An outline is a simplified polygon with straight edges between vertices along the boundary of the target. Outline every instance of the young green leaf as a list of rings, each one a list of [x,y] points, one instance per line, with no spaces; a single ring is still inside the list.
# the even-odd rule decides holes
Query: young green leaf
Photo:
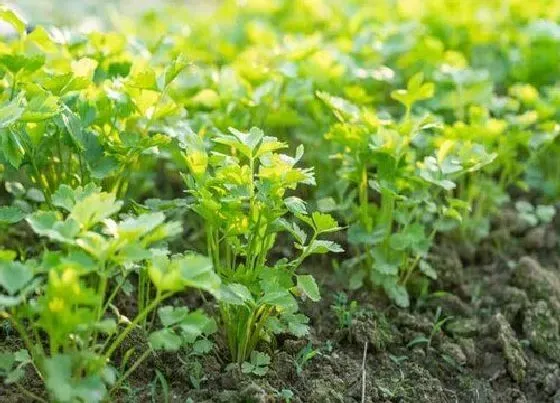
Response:
[[[319,289],[312,275],[297,275],[297,286],[298,290],[311,299],[312,301],[317,302],[321,299]]]
[[[33,277],[33,270],[29,267],[19,262],[10,262],[0,261],[0,285],[7,291],[9,295],[14,295],[26,285],[30,282]]]
[[[316,230],[317,234],[333,232],[337,231],[341,229],[338,225],[338,223],[334,220],[330,214],[323,213],[319,212],[313,212],[312,217],[314,229]]]

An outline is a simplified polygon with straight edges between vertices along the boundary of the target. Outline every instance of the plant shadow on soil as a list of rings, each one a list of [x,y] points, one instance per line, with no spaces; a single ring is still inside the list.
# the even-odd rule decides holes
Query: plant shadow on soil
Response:
[[[441,277],[431,285],[432,294],[405,310],[395,308],[379,293],[360,291],[348,294],[348,299],[358,302],[359,310],[348,328],[341,329],[332,305],[340,288],[324,270],[312,270],[318,279],[324,279],[322,301],[316,304],[306,303],[302,309],[311,319],[311,333],[308,339],[279,338],[273,346],[261,346],[261,350],[269,352],[273,359],[267,374],[262,378],[243,374],[237,369],[227,370],[226,351],[216,351],[199,359],[201,366],[194,366],[176,353],[153,354],[127,381],[115,401],[130,402],[186,402],[189,398],[196,402],[283,402],[430,402],[560,402],[560,256],[557,235],[560,231],[560,216],[551,225],[529,228],[513,210],[506,209],[494,223],[490,237],[475,249],[444,241],[431,253],[430,261]],[[4,402],[27,402],[31,400],[16,389],[0,389]],[[298,355],[310,342],[317,354],[298,369]],[[127,346],[146,344],[146,335],[135,333],[128,339]],[[25,383],[40,394],[41,383],[31,375]],[[440,330],[434,327],[434,317],[439,309],[444,320]],[[2,344],[18,342],[12,337],[3,336]],[[188,305],[201,304],[201,300],[193,296]],[[367,356],[363,367],[364,346],[367,342]]]

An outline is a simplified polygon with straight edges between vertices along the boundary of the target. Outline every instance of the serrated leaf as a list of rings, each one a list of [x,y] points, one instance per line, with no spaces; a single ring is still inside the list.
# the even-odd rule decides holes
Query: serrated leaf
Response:
[[[123,239],[137,239],[155,229],[165,221],[165,215],[160,212],[152,213],[143,214],[135,218],[128,218],[118,224],[117,231],[118,236]]]
[[[81,123],[79,116],[75,115],[65,104],[61,110],[60,118],[61,118],[64,125],[74,144],[78,149],[81,152],[85,150],[85,144],[83,138]]]
[[[211,352],[214,344],[209,340],[207,339],[199,339],[201,340],[197,340],[193,343],[192,350],[193,348],[193,353],[200,355],[202,355],[207,354]]]
[[[358,224],[352,224],[348,230],[348,242],[352,244],[357,244],[374,245],[378,244],[386,238],[387,232],[386,228],[382,227],[381,228],[377,228],[371,231],[367,231],[362,225]]]
[[[320,254],[324,253],[329,252],[339,253],[345,250],[338,244],[332,241],[326,240],[316,240],[308,246],[309,250],[309,253],[316,254]]]
[[[165,71],[165,84],[166,86],[170,84],[185,68],[189,66],[189,63],[184,55],[180,55],[174,59],[167,67]]]
[[[205,334],[210,334],[215,328],[215,322],[200,310],[197,310],[186,315],[185,317],[178,325],[182,332],[185,342],[189,343],[193,343],[197,338]]]
[[[267,290],[263,296],[258,300],[258,305],[270,305],[275,306],[277,310],[282,311],[292,312],[297,310],[297,303],[293,296],[286,290],[277,288],[279,289],[273,290]]]
[[[309,332],[309,328],[308,321],[309,323],[309,318],[302,314],[296,313],[298,314],[294,314],[282,315],[282,319],[287,325],[287,331],[291,334],[297,337],[302,337],[306,336]]]
[[[23,159],[25,155],[25,149],[20,138],[22,128],[11,127],[4,130],[0,130],[1,141],[2,147],[2,151],[5,157],[11,165],[15,168],[19,168],[22,163]]]
[[[326,233],[338,231],[340,228],[338,225],[337,221],[333,219],[331,215],[326,213],[322,213],[317,211],[312,213],[312,218],[314,225],[314,227],[318,234],[322,233]]]
[[[62,184],[54,193],[52,196],[52,203],[56,206],[62,208],[70,213],[76,202],[81,200],[94,193],[100,192],[101,188],[97,186],[93,183],[90,183],[84,187],[80,186],[74,189],[66,184]]]
[[[243,305],[246,303],[252,303],[254,302],[251,294],[248,288],[241,284],[234,283],[232,284],[222,285],[219,296],[221,302],[234,305]]]
[[[119,211],[122,205],[122,201],[116,201],[116,195],[109,193],[102,192],[100,193],[94,193],[77,202],[73,207],[71,212],[69,218],[74,220],[80,224],[82,229],[86,230],[90,228],[94,225],[108,218],[112,215]]]
[[[220,277],[214,272],[212,263],[209,258],[199,255],[187,255],[177,260],[176,262],[179,266],[181,273],[181,277],[186,287],[198,288],[209,292],[215,295],[217,294],[220,287]]]
[[[181,307],[165,306],[158,309],[158,315],[164,327],[172,326],[180,322],[185,319],[189,311],[187,307]]]
[[[80,224],[75,220],[70,218],[64,221],[59,220],[59,218],[56,213],[39,211],[26,218],[27,221],[35,232],[40,235],[45,236],[55,241],[72,243],[80,231]]]
[[[306,203],[302,200],[296,197],[289,197],[284,200],[284,202],[289,211],[295,214],[306,214]]]
[[[154,259],[148,270],[149,276],[156,287],[162,291],[169,290],[177,291],[189,287],[198,288],[212,293],[216,295],[220,288],[220,277],[214,273],[211,261],[205,257],[197,255],[175,256],[170,260],[164,257],[162,258]]]
[[[335,201],[332,197],[328,197],[328,198],[319,199],[317,202],[317,208],[320,212],[327,213],[337,210],[338,207]]]
[[[320,292],[318,287],[313,276],[311,275],[297,275],[297,287],[301,292],[312,300],[312,301],[317,302],[321,299]]]
[[[295,223],[287,221],[283,219],[278,219],[275,223],[281,228],[291,233],[294,237],[297,242],[302,245],[305,243],[307,236],[305,232]]]
[[[0,129],[6,128],[11,125],[19,119],[22,115],[25,109],[22,104],[22,97],[20,96],[9,101],[0,106]]]
[[[157,82],[156,75],[154,70],[148,67],[143,67],[142,69],[135,72],[130,76],[127,82],[127,85],[134,88],[141,89],[156,91],[159,90]]]
[[[57,97],[50,95],[44,94],[33,97],[27,104],[21,118],[23,121],[30,122],[37,122],[51,118],[59,113],[60,108]]]

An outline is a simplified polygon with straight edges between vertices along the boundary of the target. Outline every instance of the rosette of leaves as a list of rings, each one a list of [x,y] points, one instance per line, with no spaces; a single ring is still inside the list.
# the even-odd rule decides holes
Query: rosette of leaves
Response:
[[[22,367],[30,363],[44,381],[51,398],[57,401],[68,402],[79,400],[97,402],[106,398],[109,390],[119,385],[130,373],[123,364],[119,371],[111,360],[129,334],[143,324],[146,317],[171,296],[189,287],[217,293],[220,282],[207,258],[191,255],[168,257],[165,240],[176,235],[181,229],[179,222],[166,222],[163,213],[149,213],[138,216],[129,216],[118,222],[111,218],[121,210],[122,202],[116,200],[114,194],[105,193],[93,185],[73,189],[63,184],[53,195],[52,202],[58,211],[38,211],[28,216],[27,221],[35,232],[49,240],[49,245],[57,246],[45,250],[39,259],[17,260],[14,252],[2,251],[0,265],[0,316],[9,321],[22,338],[28,357],[23,363],[19,351],[7,356],[14,365],[5,367],[6,382],[19,382],[23,374]],[[146,293],[137,313],[129,318],[118,303],[120,294],[134,292],[130,278],[135,272],[142,278],[144,273],[153,289],[153,293]],[[211,320],[200,312],[181,316],[173,323],[168,319],[162,321],[166,329],[172,324],[181,324],[189,334],[180,342],[191,343],[212,331]],[[136,352],[140,358],[129,368],[133,369],[155,349],[169,348],[157,330],[149,339],[151,346]],[[160,317],[173,307],[160,308]],[[128,358],[139,346],[125,353]]]
[[[316,301],[320,298],[318,286],[311,275],[296,274],[304,259],[313,254],[342,251],[341,247],[332,241],[319,239],[321,235],[339,230],[338,224],[330,215],[317,212],[309,214],[305,202],[288,194],[302,184],[314,184],[313,169],[295,167],[303,154],[303,148],[299,146],[294,157],[277,153],[287,146],[273,137],[265,136],[262,130],[253,128],[246,132],[230,129],[230,133],[213,137],[209,152],[202,137],[191,133],[183,142],[184,154],[190,173],[185,179],[190,193],[194,198],[192,209],[203,218],[207,237],[208,254],[223,283],[220,295],[220,308],[223,328],[233,361],[240,364],[246,361],[260,340],[267,340],[274,333],[288,332],[300,337],[308,333],[307,318],[299,312],[296,296]],[[269,259],[279,231],[288,231],[294,238],[298,256],[291,259],[283,258],[271,263]],[[307,232],[300,227],[301,222],[308,228]]]

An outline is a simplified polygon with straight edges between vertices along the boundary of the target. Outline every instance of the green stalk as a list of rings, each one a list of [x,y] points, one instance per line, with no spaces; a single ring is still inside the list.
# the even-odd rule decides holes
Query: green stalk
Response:
[[[132,322],[125,328],[123,332],[119,334],[118,338],[111,344],[104,355],[104,360],[109,360],[112,355],[118,347],[125,339],[133,329],[135,327],[152,311],[165,299],[174,293],[170,292],[163,295],[158,291],[156,297],[144,310],[140,312]]]
[[[78,158],[80,174],[80,185],[84,185],[86,181],[85,178],[85,173],[83,159],[81,153],[78,153]]]
[[[100,321],[105,311],[103,310],[104,304],[104,300],[106,292],[107,284],[108,279],[104,273],[100,273],[100,277],[98,287],[97,294],[100,299],[99,304],[97,308],[97,322]],[[99,331],[95,331],[93,337],[93,345],[97,344],[98,335]],[[104,264],[101,266],[104,267]]]
[[[56,144],[59,162],[58,167],[57,165],[58,177],[58,182],[59,184],[64,182],[64,173],[63,161],[62,148],[60,138],[60,132],[57,131],[57,139]]]
[[[257,322],[256,321],[254,332],[253,330],[252,335],[249,339],[248,344],[248,349],[249,353],[254,350],[259,340],[259,336],[262,329],[266,323],[266,321],[272,312],[272,307],[265,307],[265,308]]]
[[[152,351],[148,348],[134,363],[116,383],[112,387],[109,393],[110,394],[111,394],[120,387],[120,386],[138,367],[149,355]]]
[[[246,271],[253,273],[254,269],[255,262],[258,256],[256,249],[256,244],[260,237],[260,233],[259,228],[261,220],[262,214],[261,210],[259,210],[256,223],[254,228],[250,235],[247,252],[246,265]],[[250,218],[252,219],[254,212],[254,205],[255,204],[251,203],[249,213]]]
[[[45,197],[45,199],[50,209],[54,209],[52,202],[51,195],[51,191],[48,184],[44,179],[37,167],[33,155],[30,159],[33,174],[32,175],[35,181],[40,187]]]
[[[213,256],[215,256],[215,264],[219,267],[221,268],[220,251],[219,231],[218,233],[217,229],[212,235],[211,239],[213,244],[213,249],[214,253]]]
[[[250,312],[247,320],[238,322],[240,348],[238,351],[237,362],[240,364],[246,360],[247,356],[248,343],[251,336],[252,329],[254,325],[255,316],[256,312]]]
[[[15,73],[13,73],[13,80],[10,92],[10,101],[13,100],[14,96],[15,96],[15,92],[17,85],[17,72]]]
[[[49,403],[44,399],[35,394],[16,382],[15,384],[19,391],[26,395],[29,398],[33,401],[37,401],[41,403]]]
[[[100,303],[98,308],[97,317],[98,322],[102,317],[104,312],[103,309],[105,296],[107,287],[108,279],[104,272],[99,274],[100,278],[100,281],[99,281],[97,293],[100,297]]]
[[[372,230],[371,226],[371,222],[368,216],[369,205],[368,186],[368,177],[367,168],[366,164],[363,164],[361,172],[361,179],[359,189],[360,220],[365,227],[368,232]]]
[[[393,216],[395,205],[395,197],[391,192],[383,190],[381,193],[380,223],[384,228],[386,232],[386,245],[388,248],[388,243],[389,237],[391,233],[393,221]]]
[[[217,272],[217,274],[221,276],[220,266],[216,261],[214,252],[213,248],[212,237],[212,227],[208,226],[206,230],[207,246],[207,252],[208,256],[212,259],[212,262],[214,267]]]
[[[257,261],[256,266],[259,267],[265,266],[264,265],[266,261],[267,253],[265,253],[267,249],[267,244],[270,244],[270,239],[271,235],[267,236],[263,236],[262,238],[261,247],[261,253],[259,254],[259,258]],[[268,226],[266,226],[264,231],[265,235],[268,228]]]
[[[4,311],[0,311],[0,317],[7,319],[11,321],[14,328],[19,333],[26,348],[33,357],[33,346],[23,325],[16,319],[14,315]]]
[[[143,273],[145,269],[146,268],[140,268],[138,275],[138,299],[137,303],[139,312],[141,312],[145,307],[146,302],[145,299],[145,283]]]

